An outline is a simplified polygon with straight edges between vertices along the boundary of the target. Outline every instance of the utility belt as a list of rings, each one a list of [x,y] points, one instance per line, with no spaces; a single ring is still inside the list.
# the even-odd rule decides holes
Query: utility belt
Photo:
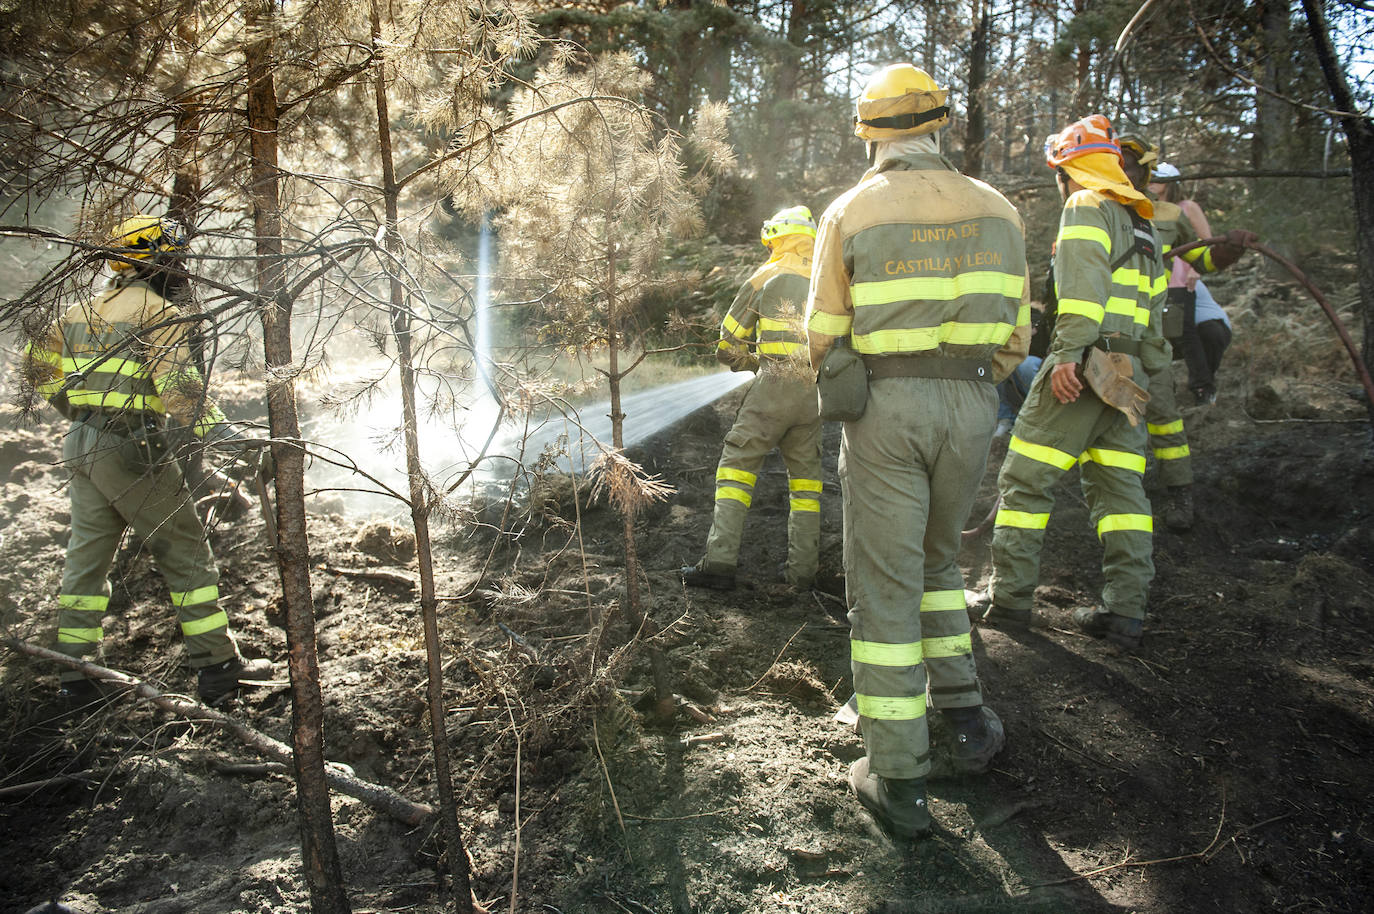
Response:
[[[981,381],[993,384],[993,375],[991,362],[931,355],[919,356],[909,355],[875,356],[863,355],[867,376],[869,381],[887,378],[910,377]]]
[[[125,435],[145,435],[160,431],[163,426],[157,414],[139,411],[104,412],[97,410],[84,410],[75,416],[74,421],[85,424],[94,429]]]
[[[1110,353],[1120,353],[1139,358],[1141,350],[1141,344],[1139,340],[1126,337],[1099,337],[1091,346]]]

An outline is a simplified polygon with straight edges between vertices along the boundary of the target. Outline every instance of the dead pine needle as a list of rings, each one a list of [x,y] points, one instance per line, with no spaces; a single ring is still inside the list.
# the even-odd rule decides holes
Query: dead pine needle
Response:
[[[758,679],[746,689],[746,692],[751,691],[759,685],[777,665],[783,655],[792,642],[808,624],[804,622],[785,643],[776,656],[774,660]]]
[[[624,817],[618,803],[606,761],[600,745],[597,723],[593,719],[593,729],[594,743],[607,785],[608,789],[622,835],[627,838]],[[633,864],[633,858],[627,840],[625,844],[625,852],[629,861]]]

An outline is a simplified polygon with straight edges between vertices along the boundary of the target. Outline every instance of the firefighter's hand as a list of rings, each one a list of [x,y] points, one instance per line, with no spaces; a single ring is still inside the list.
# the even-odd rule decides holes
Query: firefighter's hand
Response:
[[[1059,401],[1064,404],[1076,401],[1083,388],[1083,382],[1079,375],[1079,367],[1077,363],[1071,362],[1064,362],[1054,366],[1051,372],[1051,386],[1052,392]]]

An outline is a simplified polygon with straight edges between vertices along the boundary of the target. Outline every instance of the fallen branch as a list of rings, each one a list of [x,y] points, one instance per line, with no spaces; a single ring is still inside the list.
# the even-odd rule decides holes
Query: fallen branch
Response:
[[[13,785],[0,789],[0,798],[6,798],[11,796],[26,795],[44,788],[74,783],[89,784],[100,774],[92,769],[79,772],[59,775],[50,778]]]
[[[773,661],[760,677],[744,691],[748,692],[751,691],[759,685],[777,665],[783,655],[792,642],[801,632],[807,626],[804,621],[795,633],[787,640]]]
[[[229,716],[188,699],[165,695],[147,683],[117,671],[84,661],[8,636],[4,641],[13,650],[39,659],[53,661],[80,671],[87,677],[133,693],[170,712],[189,720],[207,722],[223,727],[243,742],[276,761],[289,766],[294,765],[293,752],[289,746],[240,722]],[[422,825],[435,815],[435,809],[427,804],[413,803],[387,787],[363,781],[349,774],[337,762],[326,765],[326,779],[329,786],[348,796],[358,799],[408,825]]]
[[[404,586],[414,589],[419,585],[416,577],[402,572],[398,572],[381,569],[356,569],[330,565],[326,565],[325,570],[330,573],[342,576],[375,580]]]

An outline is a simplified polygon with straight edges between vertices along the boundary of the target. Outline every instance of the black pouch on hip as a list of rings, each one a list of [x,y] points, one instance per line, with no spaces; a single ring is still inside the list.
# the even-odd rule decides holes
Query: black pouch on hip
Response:
[[[823,420],[836,421],[853,421],[861,418],[865,411],[868,394],[868,380],[866,366],[861,356],[852,348],[848,337],[837,338],[822,360],[817,375],[817,383],[820,406],[820,416]]]

